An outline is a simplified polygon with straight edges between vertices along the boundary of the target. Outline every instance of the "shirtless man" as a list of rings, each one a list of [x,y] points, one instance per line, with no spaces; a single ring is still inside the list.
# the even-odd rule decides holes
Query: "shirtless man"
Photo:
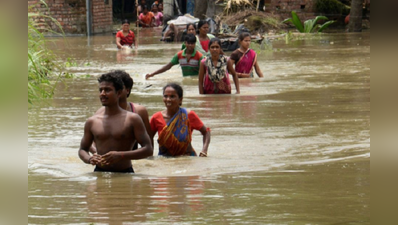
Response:
[[[140,116],[144,123],[147,133],[151,130],[150,126],[148,117],[149,117],[147,110],[145,107],[135,103],[129,102],[127,100],[131,93],[132,88],[134,83],[133,80],[127,72],[120,70],[116,70],[112,72],[114,73],[113,74],[121,79],[124,85],[123,86],[122,94],[119,99],[119,105],[121,108],[131,112],[136,113]],[[100,107],[95,114],[104,114],[105,111],[105,107]],[[91,149],[90,147],[90,152],[94,154],[96,150],[94,143]],[[138,148],[137,144],[135,144],[133,150]],[[153,138],[151,141],[153,147]]]
[[[119,106],[119,100],[123,91],[123,81],[113,72],[101,75],[98,80],[99,84],[100,100],[103,106],[105,106],[103,114],[96,114],[88,119],[85,124],[83,137],[81,141],[80,148],[78,154],[82,161],[96,166],[94,171],[113,172],[119,172],[134,173],[131,162],[131,160],[141,159],[153,155],[153,148],[141,117],[137,114],[126,111]],[[98,153],[91,156],[88,151],[94,140]],[[131,150],[136,140],[142,147],[132,152]]]

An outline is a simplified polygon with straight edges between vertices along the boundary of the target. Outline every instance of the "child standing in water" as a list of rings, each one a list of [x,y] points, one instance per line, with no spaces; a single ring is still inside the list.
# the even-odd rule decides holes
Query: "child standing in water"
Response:
[[[257,60],[257,56],[256,52],[252,49],[248,48],[250,47],[251,39],[250,34],[246,32],[239,34],[239,42],[240,48],[239,48],[232,53],[230,57],[229,64],[231,67],[234,63],[235,65],[235,70],[239,78],[252,78],[253,76],[253,69],[255,68],[256,72],[259,77],[264,77],[262,72],[258,64]]]

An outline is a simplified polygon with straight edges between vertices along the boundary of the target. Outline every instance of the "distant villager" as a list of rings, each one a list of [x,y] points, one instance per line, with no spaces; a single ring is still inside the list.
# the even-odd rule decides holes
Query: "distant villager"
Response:
[[[148,11],[148,8],[145,4],[143,7],[143,11],[139,16],[139,25],[142,27],[153,27],[154,25],[154,14],[152,12]]]
[[[240,47],[231,54],[229,62],[231,65],[235,64],[235,70],[239,78],[252,78],[254,73],[253,69],[255,69],[258,76],[260,77],[264,77],[262,72],[258,64],[257,60],[257,56],[256,52],[252,49],[250,49],[251,37],[249,33],[245,32],[244,32],[239,35],[239,39],[238,37]]]
[[[215,36],[209,33],[209,22],[208,22],[205,20],[201,20],[198,24],[198,31],[199,33],[197,37],[198,40],[196,44],[196,50],[200,52],[206,56],[208,52],[209,45],[210,39],[215,38]]]
[[[188,25],[187,23],[186,30],[187,34],[191,34],[196,35],[196,25],[193,23],[189,23]],[[185,43],[183,43],[181,49],[182,50],[186,48]],[[195,47],[196,49],[196,46]]]
[[[162,26],[163,22],[163,16],[162,12],[159,12],[158,10],[158,6],[157,4],[153,4],[152,7],[152,11],[154,15],[154,26],[157,27]]]
[[[156,75],[164,72],[170,69],[171,69],[171,67],[175,65],[180,64],[183,76],[194,76],[198,75],[199,71],[200,62],[204,57],[201,53],[195,50],[196,37],[192,34],[188,34],[185,38],[185,43],[186,47],[185,49],[180,51],[176,54],[174,56],[170,62],[158,70],[152,73],[148,74],[146,74],[146,79],[148,79]]]
[[[122,30],[118,31],[116,35],[116,44],[118,49],[126,48],[132,48],[133,43],[134,44],[136,49],[138,47],[137,44],[137,42],[135,40],[135,36],[134,32],[130,30],[130,24],[129,20],[126,19],[122,21]]]

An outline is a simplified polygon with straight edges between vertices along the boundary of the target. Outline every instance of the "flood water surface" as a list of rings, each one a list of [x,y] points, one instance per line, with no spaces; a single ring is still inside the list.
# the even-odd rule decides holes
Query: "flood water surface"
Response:
[[[198,94],[198,77],[183,78],[179,66],[148,80],[143,79],[143,74],[155,71],[168,62],[180,48],[181,44],[160,43],[160,31],[147,30],[140,33],[140,45],[137,51],[119,52],[115,49],[114,38],[110,36],[97,36],[89,38],[75,37],[54,40],[54,52],[71,65],[67,70],[75,76],[58,85],[54,99],[28,109],[28,224],[88,224],[270,224],[370,224],[370,33],[354,34],[326,34],[302,40],[295,40],[288,44],[283,41],[273,41],[273,52],[263,52],[258,55],[259,65],[266,77],[241,80],[241,95],[203,96]],[[190,157],[168,158],[159,157],[155,138],[154,156],[147,159],[133,161],[135,175],[104,173],[92,173],[93,167],[82,162],[77,155],[85,121],[99,108],[97,76],[113,69],[123,69],[130,73],[134,80],[134,86],[129,101],[140,103],[146,107],[150,115],[165,108],[162,99],[162,87],[168,82],[173,81],[182,84],[184,91],[183,106],[195,111],[206,125],[212,129],[208,158]],[[195,130],[193,137],[193,147],[198,151],[202,146],[202,136]]]

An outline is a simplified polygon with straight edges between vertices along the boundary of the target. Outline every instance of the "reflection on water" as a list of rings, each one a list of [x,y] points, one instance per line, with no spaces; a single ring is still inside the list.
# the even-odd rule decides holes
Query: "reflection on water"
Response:
[[[180,67],[175,66],[170,70],[149,80],[144,80],[143,74],[154,71],[170,61],[172,57],[180,48],[181,44],[159,43],[160,32],[147,29],[139,34],[148,36],[141,39],[139,48],[129,53],[117,51],[110,36],[80,37],[66,38],[66,43],[56,38],[54,51],[64,59],[72,56],[78,65],[68,69],[78,77],[67,80],[58,86],[54,100],[28,110],[28,223],[36,224],[59,223],[89,223],[122,224],[126,222],[141,224],[197,223],[222,224],[334,224],[370,224],[370,33],[356,34],[324,34],[313,39],[297,41],[287,45],[283,42],[273,42],[274,52],[259,55],[259,64],[266,78],[241,80],[241,95],[203,96],[198,95],[197,77],[182,78]],[[168,159],[157,156],[157,146],[155,142],[155,156],[149,159],[132,161],[137,175],[93,174],[92,167],[81,162],[77,154],[85,120],[99,108],[96,76],[85,77],[80,75],[98,75],[113,69],[123,69],[130,73],[134,80],[133,93],[129,100],[146,106],[150,115],[164,108],[161,95],[162,87],[169,81],[180,82],[184,88],[183,106],[196,111],[206,125],[212,129],[212,138],[208,158],[183,157]],[[193,145],[197,151],[202,145],[201,134],[194,132]]]
[[[370,187],[369,178],[370,168],[369,163],[359,160],[348,162],[328,163],[328,165],[307,165],[298,170],[292,168],[275,172],[264,172],[216,175],[202,177],[198,176],[149,177],[112,174],[92,174],[85,178],[50,178],[44,175],[36,174],[29,174],[28,206],[28,223],[82,223],[123,224],[127,222],[139,224],[168,224],[172,223],[247,224],[370,224]],[[43,184],[55,184],[50,188],[43,189]]]

